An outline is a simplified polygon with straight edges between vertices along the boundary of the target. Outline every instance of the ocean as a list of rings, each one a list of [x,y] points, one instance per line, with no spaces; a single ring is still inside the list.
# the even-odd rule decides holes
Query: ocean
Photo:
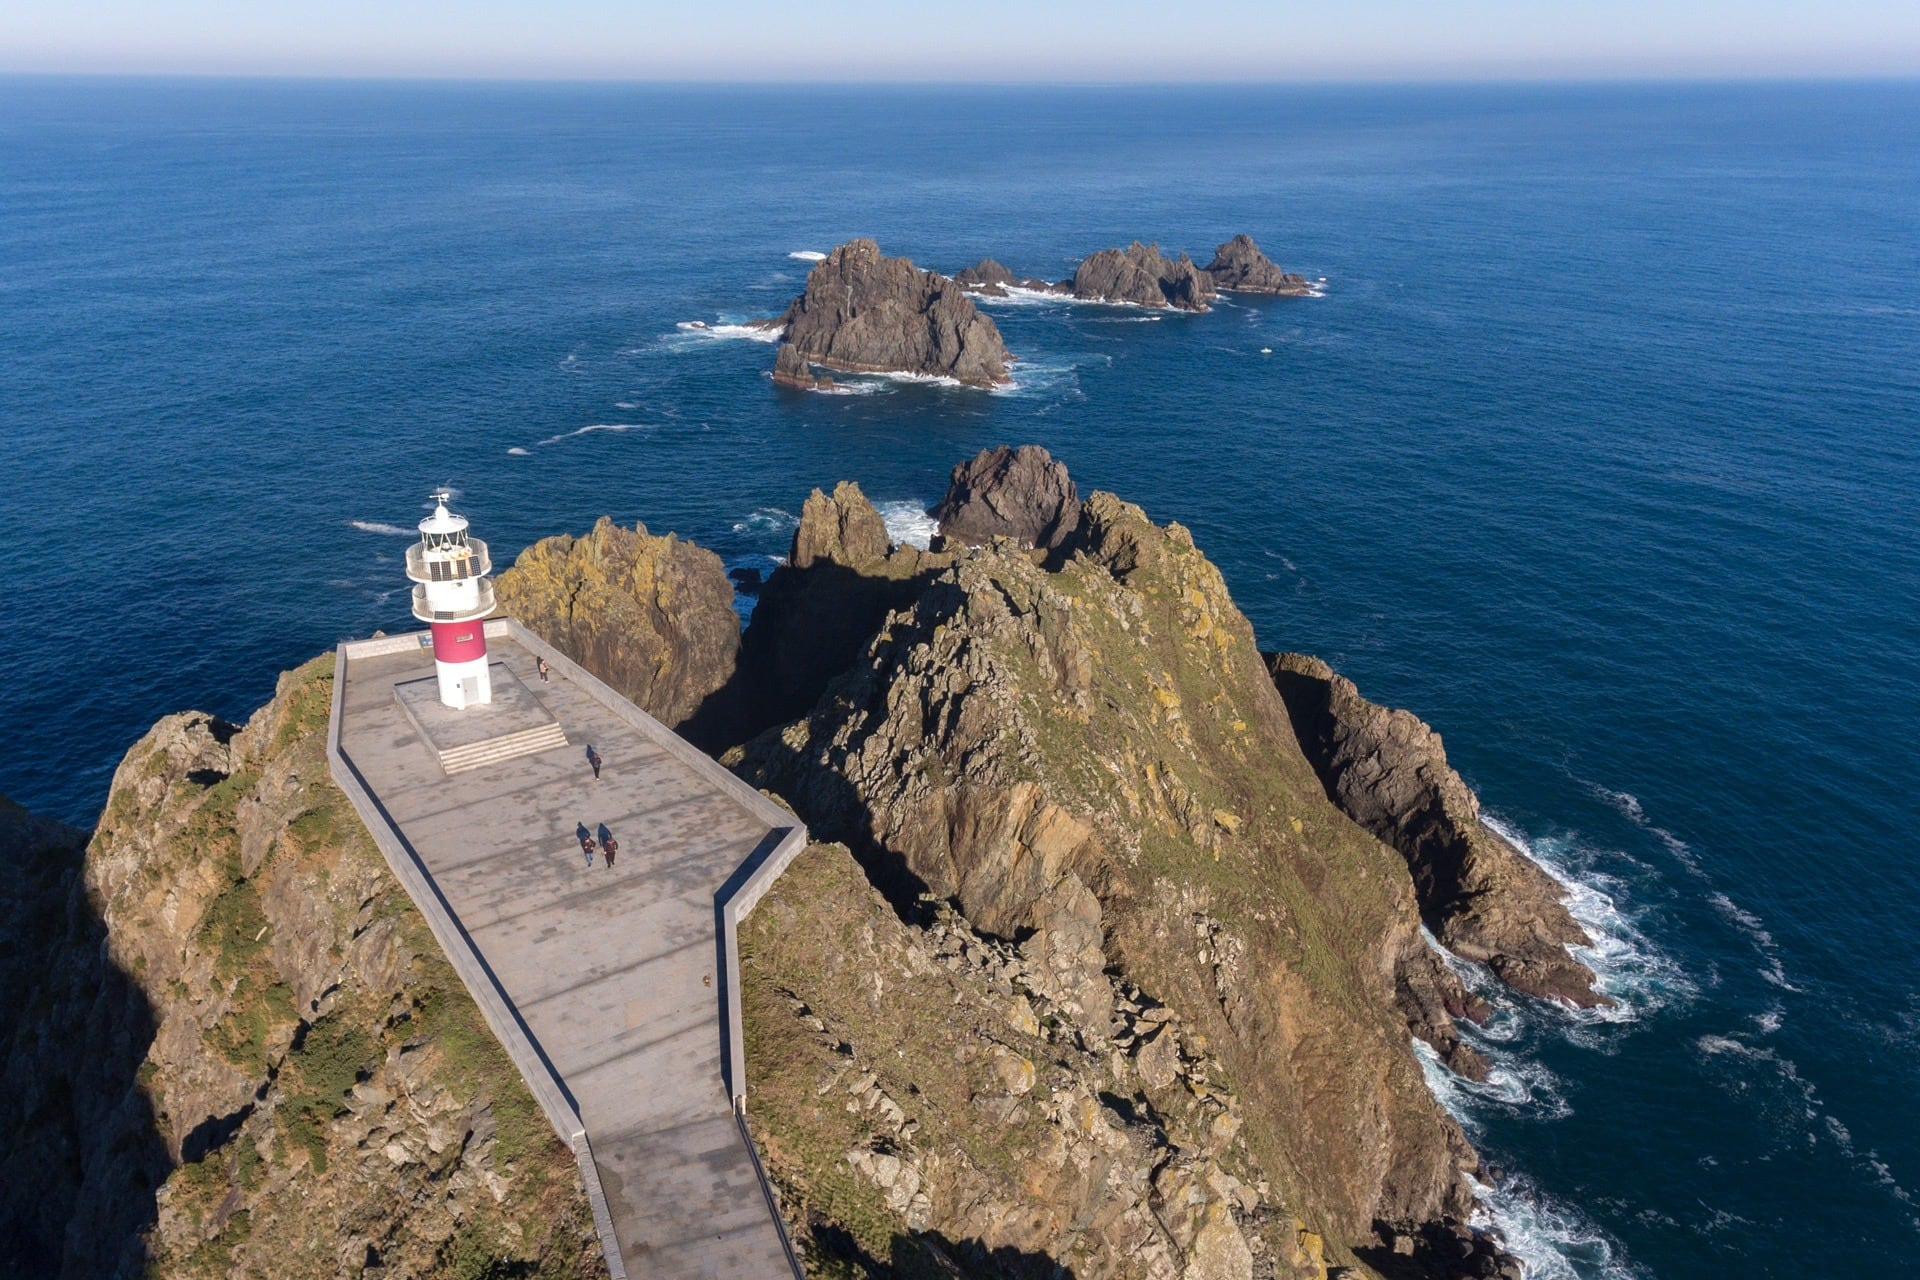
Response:
[[[1490,1216],[1538,1277],[1912,1274],[1920,1247],[1920,873],[1920,86],[1915,83],[1095,89],[760,88],[0,79],[0,570],[11,612],[0,646],[0,793],[89,825],[120,757],[157,716],[191,707],[243,718],[287,669],[354,635],[410,627],[401,558],[430,486],[447,484],[503,561],[531,540],[611,516],[691,537],[739,565],[772,565],[810,487],[856,478],[903,536],[922,536],[951,464],[989,444],[1038,442],[1067,462],[1083,491],[1107,487],[1192,530],[1269,646],[1320,653],[1375,698],[1432,721],[1491,816],[1568,882],[1617,1010],[1576,1015],[1505,997],[1480,1042],[1499,1067],[1484,1087],[1431,1077],[1504,1177],[1489,1193]],[[1323,297],[1231,300],[1204,316],[1038,302],[990,308],[1019,360],[1014,388],[993,393],[861,378],[834,396],[771,387],[772,348],[721,327],[782,309],[817,253],[857,234],[945,271],[992,255],[1019,272],[1061,277],[1086,252],[1138,238],[1199,257],[1242,230]]]

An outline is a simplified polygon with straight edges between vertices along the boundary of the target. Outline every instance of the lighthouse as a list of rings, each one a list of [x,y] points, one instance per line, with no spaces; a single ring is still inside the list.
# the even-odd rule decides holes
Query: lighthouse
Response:
[[[457,711],[492,702],[483,619],[497,607],[492,583],[485,578],[492,566],[485,542],[469,537],[467,519],[448,510],[449,492],[433,493],[435,511],[418,525],[422,540],[407,550],[407,576],[413,581],[412,610],[414,617],[430,625],[440,702]]]

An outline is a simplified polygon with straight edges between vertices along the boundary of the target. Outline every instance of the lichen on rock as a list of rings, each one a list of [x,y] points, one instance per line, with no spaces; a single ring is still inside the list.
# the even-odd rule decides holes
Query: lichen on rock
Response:
[[[603,516],[585,536],[555,535],[529,545],[496,581],[499,607],[662,722],[710,750],[728,744],[740,712],[731,690],[740,648],[740,628],[732,584],[717,554],[670,534],[654,536],[640,523],[628,529]]]

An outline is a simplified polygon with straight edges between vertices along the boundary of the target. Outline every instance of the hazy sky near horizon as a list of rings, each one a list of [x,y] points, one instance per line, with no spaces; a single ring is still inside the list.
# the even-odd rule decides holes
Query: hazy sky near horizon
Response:
[[[978,0],[945,6],[878,0],[678,0],[546,0],[341,0],[324,6],[257,0],[16,0],[0,7],[0,71],[721,80],[1128,81],[1895,75],[1920,74],[1920,4],[1913,0],[1464,0],[1451,4],[1366,0],[1311,5],[1257,0]]]

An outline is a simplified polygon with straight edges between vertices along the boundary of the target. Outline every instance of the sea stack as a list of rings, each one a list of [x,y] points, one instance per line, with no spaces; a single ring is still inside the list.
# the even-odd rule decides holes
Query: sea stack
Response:
[[[1311,296],[1312,289],[1305,276],[1283,271],[1264,254],[1250,236],[1242,233],[1217,247],[1214,258],[1205,269],[1219,290],[1284,296]]]
[[[856,239],[836,248],[810,271],[805,289],[779,320],[785,332],[776,357],[775,382],[808,389],[820,385],[812,366],[851,373],[898,373],[950,379],[969,386],[989,387],[1009,382],[1007,366],[1011,359],[998,330],[952,278],[916,267],[909,259],[885,257],[872,239]]]
[[[1183,253],[1176,259],[1168,259],[1156,246],[1135,241],[1124,250],[1110,248],[1094,253],[1080,263],[1070,283],[1072,295],[1080,300],[1132,304],[1152,308],[1171,308],[1204,313],[1217,295],[1214,280]]]

